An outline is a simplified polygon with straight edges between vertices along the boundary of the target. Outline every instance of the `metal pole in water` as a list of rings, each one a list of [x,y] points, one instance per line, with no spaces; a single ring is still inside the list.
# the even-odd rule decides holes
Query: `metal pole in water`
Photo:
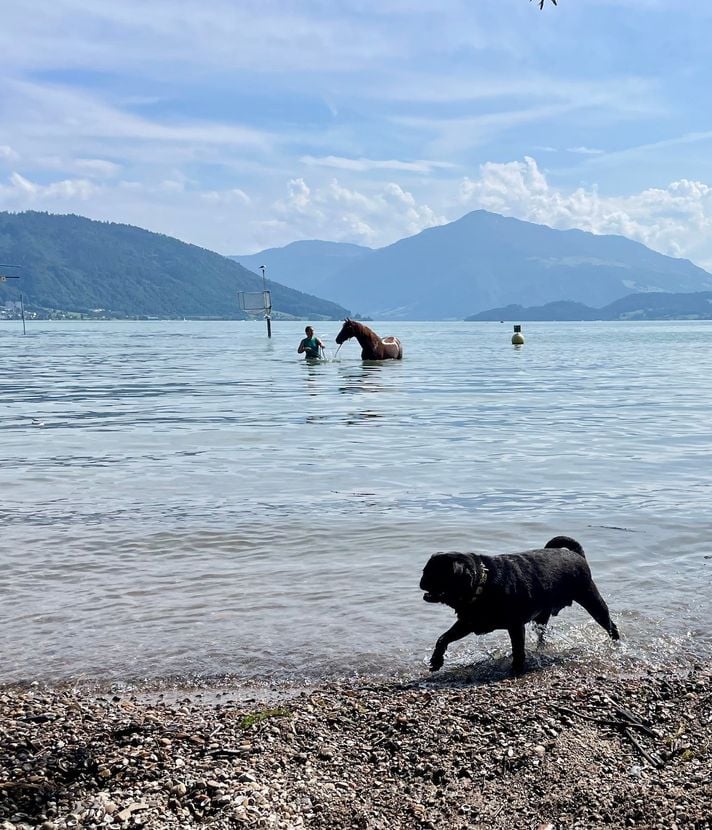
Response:
[[[271,321],[270,314],[271,308],[269,309],[265,308],[265,317],[267,324],[267,332],[268,338],[271,338]],[[267,294],[265,272],[266,269],[264,265],[259,266],[262,273],[263,283],[263,296],[266,300]]]

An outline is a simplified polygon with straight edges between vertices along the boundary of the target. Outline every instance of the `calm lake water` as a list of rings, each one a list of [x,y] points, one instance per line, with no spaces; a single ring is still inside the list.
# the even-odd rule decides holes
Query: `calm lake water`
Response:
[[[19,323],[0,323],[0,565],[0,681],[90,679],[122,682],[228,674],[249,682],[422,672],[435,640],[453,621],[449,609],[424,603],[417,585],[425,559],[438,549],[506,552],[541,546],[554,534],[571,534],[583,543],[596,580],[626,641],[616,649],[582,610],[567,609],[553,622],[549,647],[537,660],[569,661],[573,667],[682,664],[712,655],[712,428],[712,324],[701,322],[600,324],[526,323],[524,348],[512,348],[510,323],[373,323],[378,333],[399,335],[406,351],[403,362],[363,363],[355,340],[344,345],[335,360],[309,366],[295,352],[305,324],[276,322],[269,342],[262,322],[30,322],[24,338]],[[507,665],[508,637],[495,634],[465,639],[448,651],[450,665]],[[339,323],[318,323],[316,333],[332,347]]]

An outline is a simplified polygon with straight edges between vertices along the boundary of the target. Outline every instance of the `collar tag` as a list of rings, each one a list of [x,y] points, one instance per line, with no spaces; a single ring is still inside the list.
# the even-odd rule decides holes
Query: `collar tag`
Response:
[[[473,600],[480,596],[484,589],[488,576],[488,569],[484,565],[480,565],[480,577],[476,588],[473,595]]]

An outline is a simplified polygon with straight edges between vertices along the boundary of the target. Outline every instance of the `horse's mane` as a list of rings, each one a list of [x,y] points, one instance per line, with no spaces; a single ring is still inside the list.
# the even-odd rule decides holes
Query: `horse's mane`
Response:
[[[358,332],[359,331],[364,334],[375,338],[380,339],[374,331],[364,324],[358,321],[348,318],[344,322],[350,324],[353,329]]]

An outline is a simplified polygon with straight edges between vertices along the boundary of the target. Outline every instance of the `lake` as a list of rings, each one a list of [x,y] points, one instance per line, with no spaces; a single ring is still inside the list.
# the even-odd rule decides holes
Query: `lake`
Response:
[[[553,621],[545,658],[582,666],[683,666],[712,655],[712,475],[712,351],[710,322],[527,323],[523,348],[511,346],[511,323],[373,323],[380,335],[396,334],[404,343],[404,361],[363,364],[355,340],[343,345],[335,359],[310,365],[295,353],[305,323],[275,321],[270,342],[263,322],[29,322],[25,338],[18,322],[0,323],[0,501],[2,581],[0,585],[0,682],[39,680],[150,681],[228,676],[247,682],[309,681],[366,675],[423,674],[435,640],[454,620],[449,609],[424,603],[417,585],[424,562],[435,551],[509,552],[542,546],[554,534],[572,535],[583,544],[597,582],[626,641],[617,649],[581,609],[567,609]],[[508,636],[498,633],[453,644],[446,665],[506,665]],[[338,322],[314,324],[333,358]]]

